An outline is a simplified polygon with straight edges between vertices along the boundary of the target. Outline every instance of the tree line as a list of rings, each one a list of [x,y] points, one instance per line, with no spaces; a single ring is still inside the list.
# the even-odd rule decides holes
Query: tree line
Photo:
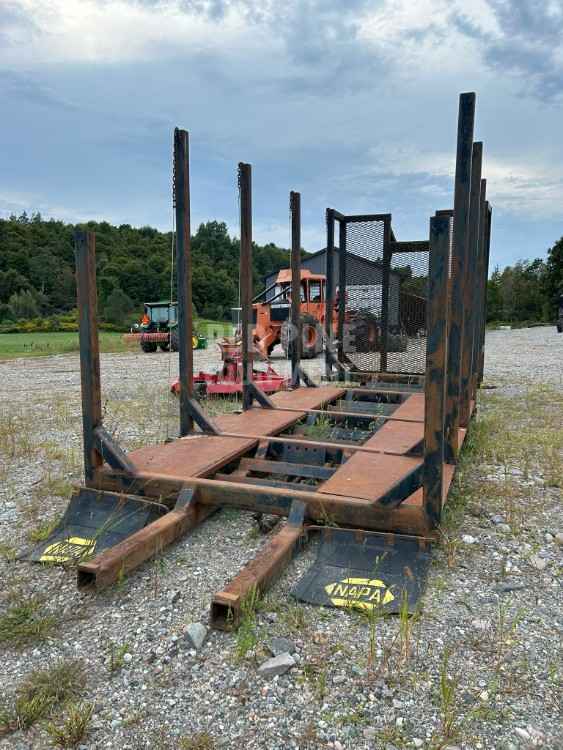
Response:
[[[563,236],[548,251],[546,260],[521,261],[502,270],[496,267],[488,280],[487,293],[487,322],[516,324],[541,323],[552,324],[557,318],[559,297],[563,294]]]
[[[72,324],[76,301],[74,266],[73,235],[75,228],[89,229],[96,233],[97,278],[100,318],[119,327],[140,317],[144,302],[170,299],[173,234],[148,227],[134,228],[126,224],[114,226],[106,222],[90,222],[76,226],[55,220],[43,220],[40,214],[23,214],[0,220],[0,324],[5,328],[20,321],[41,318],[60,318]],[[239,241],[228,234],[226,223],[214,221],[200,225],[192,238],[193,276],[193,297],[196,316],[217,320],[231,319],[231,308],[238,305]],[[266,275],[289,265],[289,251],[272,243],[261,245],[255,243],[253,249],[254,288],[259,291]],[[172,280],[173,297],[176,298],[175,279]]]
[[[55,220],[45,220],[38,214],[23,214],[0,220],[0,330],[34,330],[28,321],[39,321],[45,331],[76,328],[76,292],[74,274],[73,232],[76,226]],[[149,227],[134,228],[127,224],[114,226],[106,222],[90,222],[78,226],[96,232],[97,274],[100,318],[107,323],[122,327],[139,318],[143,302],[169,299],[171,287],[172,234]],[[546,260],[521,261],[502,270],[496,268],[488,281],[487,300],[487,318],[489,322],[504,323],[553,322],[556,317],[558,295],[563,294],[563,236],[548,251]],[[194,307],[197,316],[217,320],[229,320],[238,298],[239,240],[229,235],[225,222],[211,221],[200,225],[192,238]],[[267,275],[289,266],[289,251],[274,244],[259,245],[255,243],[253,249],[253,281],[256,292],[263,288],[263,280]],[[401,269],[405,290],[422,294],[410,269]]]

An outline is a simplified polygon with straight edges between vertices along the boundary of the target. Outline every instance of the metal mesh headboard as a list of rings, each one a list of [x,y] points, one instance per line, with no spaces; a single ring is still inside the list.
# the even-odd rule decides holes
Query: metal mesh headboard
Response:
[[[410,375],[423,375],[426,367],[426,308],[429,266],[429,242],[397,242],[392,231],[390,214],[377,214],[365,216],[345,216],[334,211],[334,216],[340,227],[338,257],[334,265],[334,275],[338,289],[335,302],[340,311],[337,336],[339,360],[362,372],[386,372]],[[345,308],[342,312],[340,289],[344,290]]]
[[[345,230],[346,273],[345,278],[346,320],[347,341],[344,342],[344,348],[351,362],[359,369],[365,371],[379,371],[381,364],[381,350],[378,332],[378,321],[381,321],[383,309],[384,253],[386,221],[379,219],[346,223]]]

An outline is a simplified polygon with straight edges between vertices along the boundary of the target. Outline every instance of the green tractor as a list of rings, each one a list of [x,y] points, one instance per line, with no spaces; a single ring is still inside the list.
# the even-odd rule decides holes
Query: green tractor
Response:
[[[155,352],[159,346],[162,351],[168,351],[170,347],[174,351],[178,351],[177,308],[177,302],[159,301],[157,302],[148,302],[144,304],[144,312],[139,324],[135,324],[130,334],[125,337],[127,341],[139,341],[142,351],[146,353]],[[195,333],[192,337],[192,349],[207,349],[207,339],[201,335]]]

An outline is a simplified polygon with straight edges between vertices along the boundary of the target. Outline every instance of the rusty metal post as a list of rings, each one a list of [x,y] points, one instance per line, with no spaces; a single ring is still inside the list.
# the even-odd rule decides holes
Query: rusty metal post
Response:
[[[300,382],[299,368],[301,359],[302,339],[302,329],[300,307],[301,277],[301,197],[299,192],[291,191],[290,196],[291,228],[291,263],[292,285],[291,310],[291,321],[292,325],[290,331],[292,338],[290,349],[291,353],[291,382],[294,387],[299,386]]]
[[[440,520],[444,485],[446,377],[448,330],[448,320],[444,313],[447,309],[449,266],[450,219],[446,216],[437,216],[430,219],[430,259],[427,316],[427,343],[425,389],[424,467],[423,472],[423,501],[425,512],[432,526],[437,526]]]
[[[460,95],[459,106],[454,202],[453,254],[451,289],[448,340],[448,367],[446,420],[447,418],[447,461],[456,460],[458,452],[458,434],[460,423],[459,405],[461,385],[460,380],[461,358],[461,350],[463,338],[463,281],[468,241],[468,224],[471,180],[471,167],[476,98],[474,93],[465,93]]]
[[[103,460],[98,448],[98,442],[95,431],[102,423],[101,388],[98,332],[97,327],[97,300],[95,233],[77,230],[74,236],[76,265],[77,297],[79,316],[79,330],[82,412],[85,482],[88,487],[92,485],[96,469],[101,468]]]
[[[381,335],[380,372],[386,372],[388,365],[388,330],[389,326],[390,274],[392,257],[391,236],[391,215],[384,220],[383,246],[382,290]]]
[[[326,212],[327,232],[326,267],[325,304],[325,373],[327,378],[330,378],[332,373],[333,349],[333,331],[332,324],[334,301],[334,243],[335,213],[334,209],[329,208]]]
[[[193,430],[193,420],[190,405],[193,394],[193,357],[192,338],[193,332],[192,289],[192,277],[190,223],[189,153],[189,136],[187,131],[176,128],[174,132],[174,162],[176,217],[176,259],[177,281],[179,373],[180,425],[180,436],[185,436]]]
[[[346,306],[346,285],[347,263],[347,223],[343,220],[339,220],[339,277],[338,287],[339,291],[338,302],[338,320],[337,327],[338,359],[339,362],[344,362],[344,329]]]
[[[473,348],[476,342],[475,337],[475,323],[478,312],[476,308],[479,297],[479,282],[478,269],[480,242],[481,212],[482,203],[481,192],[481,179],[483,146],[482,142],[474,142],[472,153],[470,203],[468,226],[468,243],[465,270],[462,282],[463,288],[463,303],[464,317],[461,366],[461,383],[459,417],[461,427],[468,427],[471,409],[470,403],[472,398],[472,372]]]
[[[486,230],[488,218],[486,195],[486,180],[482,178],[480,192],[480,220],[478,244],[477,283],[477,288],[474,305],[475,310],[474,329],[473,333],[474,339],[472,356],[471,393],[472,398],[476,400],[476,395],[478,384],[478,367],[480,359],[481,339],[486,291],[485,264],[485,252]]]
[[[481,337],[479,359],[478,386],[483,382],[484,363],[484,354],[487,312],[487,285],[489,268],[490,252],[491,229],[492,217],[492,207],[486,201],[486,216],[485,239],[485,258],[484,277],[485,287],[484,300],[483,319],[481,329]]]
[[[238,169],[238,173],[240,197],[240,285],[241,307],[241,326],[242,344],[241,349],[243,384],[243,410],[251,407],[253,399],[252,387],[253,361],[253,347],[252,336],[253,326],[252,313],[253,309],[252,300],[252,289],[253,285],[252,270],[252,204],[251,165],[240,162]]]

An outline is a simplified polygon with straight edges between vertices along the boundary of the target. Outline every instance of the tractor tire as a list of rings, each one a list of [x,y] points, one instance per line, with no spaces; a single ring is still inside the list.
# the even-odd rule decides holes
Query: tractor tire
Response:
[[[161,351],[166,352],[169,350],[169,343],[167,342],[161,342],[159,345]]]
[[[157,351],[158,346],[156,342],[150,341],[145,341],[141,339],[140,345],[143,352],[146,353],[153,353]]]
[[[173,352],[177,352],[179,348],[179,340],[177,331],[172,331],[170,335],[170,346]]]
[[[316,357],[323,351],[323,331],[319,321],[309,314],[305,314],[301,316],[302,336],[302,359],[311,359]],[[289,321],[284,321],[281,331],[281,342],[286,357],[291,357],[292,349],[291,325]]]
[[[351,325],[351,342],[352,346],[351,351],[355,353],[367,353],[380,351],[380,328],[376,319],[369,316],[362,316],[355,319]]]

